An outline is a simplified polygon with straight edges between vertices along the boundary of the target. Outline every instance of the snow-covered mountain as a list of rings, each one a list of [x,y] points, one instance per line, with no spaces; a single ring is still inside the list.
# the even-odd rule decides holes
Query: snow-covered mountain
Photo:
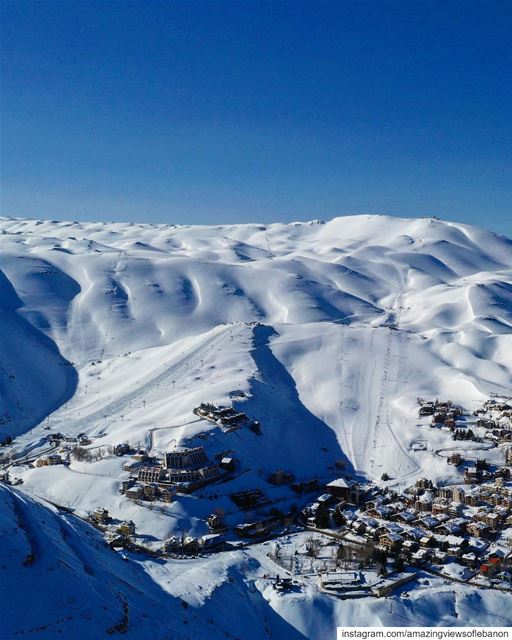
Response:
[[[193,226],[81,223],[0,218],[0,433],[16,437],[13,449],[19,456],[44,451],[45,426],[69,434],[87,433],[97,447],[122,442],[149,447],[156,456],[208,429],[212,436],[203,444],[210,455],[230,449],[240,461],[244,472],[231,483],[230,490],[255,488],[268,473],[285,468],[299,479],[332,477],[341,460],[349,472],[377,481],[386,472],[402,487],[421,475],[436,479],[446,476],[446,463],[414,444],[422,440],[431,449],[444,445],[445,434],[417,426],[417,397],[445,397],[470,409],[493,393],[509,394],[512,387],[512,240],[474,227],[431,219],[402,219],[379,216],[355,216],[323,222],[205,227]],[[119,494],[120,460],[113,458],[94,463],[94,471],[78,462],[66,467],[24,470],[24,489],[85,513],[102,503],[118,518],[131,518],[145,534],[159,540],[178,532],[205,533],[204,519],[213,507],[207,495],[177,500],[162,514],[138,508]],[[240,577],[251,571],[241,565],[264,562],[237,552],[228,558],[209,561],[211,567],[192,567],[190,580],[218,580],[197,608],[205,626],[217,596],[266,603],[268,631],[254,631],[254,638],[284,632],[281,623],[313,639],[350,614],[343,603],[332,604],[326,597],[300,596],[302,608],[298,615],[293,599],[267,599]],[[97,556],[98,569],[86,575],[87,586],[114,611],[119,581],[131,581],[133,571],[142,571],[140,602],[161,603],[164,573],[179,569],[137,568],[118,560],[108,569],[113,590],[103,592],[104,561]],[[262,436],[244,430],[225,434],[191,413],[201,401],[235,405],[262,424]],[[54,549],[51,555],[84,567],[77,550],[55,536],[71,525],[63,514],[50,513],[37,546]],[[10,491],[1,495],[10,520],[41,518],[43,506]],[[462,605],[440,587],[438,612],[424,593],[431,614],[417,612],[417,619],[448,623]],[[390,619],[380,603],[367,616],[368,625]],[[171,598],[162,614],[179,617],[184,609]],[[487,596],[478,595],[482,617],[488,609]],[[59,565],[52,579],[64,581],[66,569]],[[311,612],[324,609],[329,623]],[[140,628],[151,629],[151,622],[140,618]],[[86,530],[69,534],[86,540]],[[349,605],[363,615],[361,605]],[[35,567],[18,570],[28,575]]]

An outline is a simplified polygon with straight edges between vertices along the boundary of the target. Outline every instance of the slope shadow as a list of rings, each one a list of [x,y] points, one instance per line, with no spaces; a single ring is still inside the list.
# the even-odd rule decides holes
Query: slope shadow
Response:
[[[258,441],[257,463],[266,465],[269,471],[284,468],[292,471],[299,477],[319,475],[326,476],[341,473],[332,466],[337,461],[342,461],[344,465],[344,473],[354,474],[354,469],[350,461],[340,446],[333,429],[311,412],[303,403],[299,395],[295,381],[288,371],[272,352],[269,340],[278,334],[272,326],[258,325],[253,328],[253,347],[250,353],[257,367],[259,375],[251,380],[250,390],[251,394],[247,400],[239,403],[239,408],[261,422],[263,434]]]
[[[4,272],[0,268],[0,357],[0,397],[9,403],[9,397],[14,403],[14,421],[8,422],[11,435],[18,435],[32,428],[70,399],[74,395],[78,382],[78,373],[69,361],[62,356],[56,343],[48,336],[25,319],[19,311],[23,305],[14,287]],[[39,372],[47,382],[51,379],[65,378],[64,390],[53,395],[45,395],[43,405],[29,416],[23,413],[23,409],[12,388],[13,379],[9,379],[7,372],[16,367],[15,386],[24,391],[37,382],[34,374]],[[48,390],[48,383],[44,388]],[[7,416],[0,416],[5,420]],[[25,353],[25,362],[22,361]],[[35,363],[39,359],[39,365]]]

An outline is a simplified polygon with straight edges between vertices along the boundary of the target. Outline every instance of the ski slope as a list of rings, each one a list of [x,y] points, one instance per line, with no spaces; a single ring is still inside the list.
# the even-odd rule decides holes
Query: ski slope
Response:
[[[418,477],[445,478],[446,462],[412,446],[420,438],[432,450],[450,446],[449,437],[418,422],[416,397],[449,399],[471,410],[491,393],[509,394],[512,387],[512,240],[485,230],[435,219],[401,219],[383,216],[356,216],[323,221],[265,225],[195,226],[83,223],[0,218],[0,434],[17,437],[10,451],[27,462],[46,451],[46,427],[72,435],[87,433],[97,449],[125,441],[160,455],[176,444],[208,432],[204,445],[209,456],[229,450],[240,460],[241,473],[215,497],[230,519],[229,492],[262,486],[285,505],[287,497],[263,482],[268,473],[284,468],[300,479],[335,477],[341,463],[349,473],[378,481],[386,472],[397,486],[409,484]],[[185,530],[201,536],[212,504],[207,494],[179,499],[158,513],[136,507],[117,491],[123,477],[122,459],[105,459],[91,464],[39,469],[20,468],[24,491],[85,513],[102,504],[116,517],[133,519],[140,533],[155,541]],[[332,617],[341,604],[311,595],[297,618],[289,602],[264,593],[258,602],[278,626],[286,619],[301,637],[319,638],[326,631],[315,607]],[[262,424],[261,437],[245,429],[226,434],[191,413],[201,401],[235,405]],[[444,621],[465,605],[442,596]],[[389,619],[378,604],[367,618],[370,624]],[[242,590],[250,589],[238,557],[233,560]],[[422,618],[438,622],[434,608]],[[219,591],[234,589],[219,578]]]

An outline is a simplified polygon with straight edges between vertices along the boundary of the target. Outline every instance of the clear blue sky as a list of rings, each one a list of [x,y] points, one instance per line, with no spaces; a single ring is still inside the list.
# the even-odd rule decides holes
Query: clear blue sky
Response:
[[[182,223],[218,223],[326,218],[351,213],[388,213],[407,216],[431,215],[473,223],[512,235],[512,1],[402,2],[266,2],[39,1],[2,1],[2,215],[84,220],[125,220]]]

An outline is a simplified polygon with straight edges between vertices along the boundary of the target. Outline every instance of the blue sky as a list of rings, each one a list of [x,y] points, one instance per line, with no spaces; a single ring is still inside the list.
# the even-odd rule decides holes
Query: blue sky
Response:
[[[84,220],[125,220],[180,223],[220,223],[328,218],[351,213],[386,213],[404,216],[432,216],[478,224],[512,236],[512,62],[511,55],[512,2],[321,2],[236,1],[224,2],[15,1],[2,1],[2,215]]]

